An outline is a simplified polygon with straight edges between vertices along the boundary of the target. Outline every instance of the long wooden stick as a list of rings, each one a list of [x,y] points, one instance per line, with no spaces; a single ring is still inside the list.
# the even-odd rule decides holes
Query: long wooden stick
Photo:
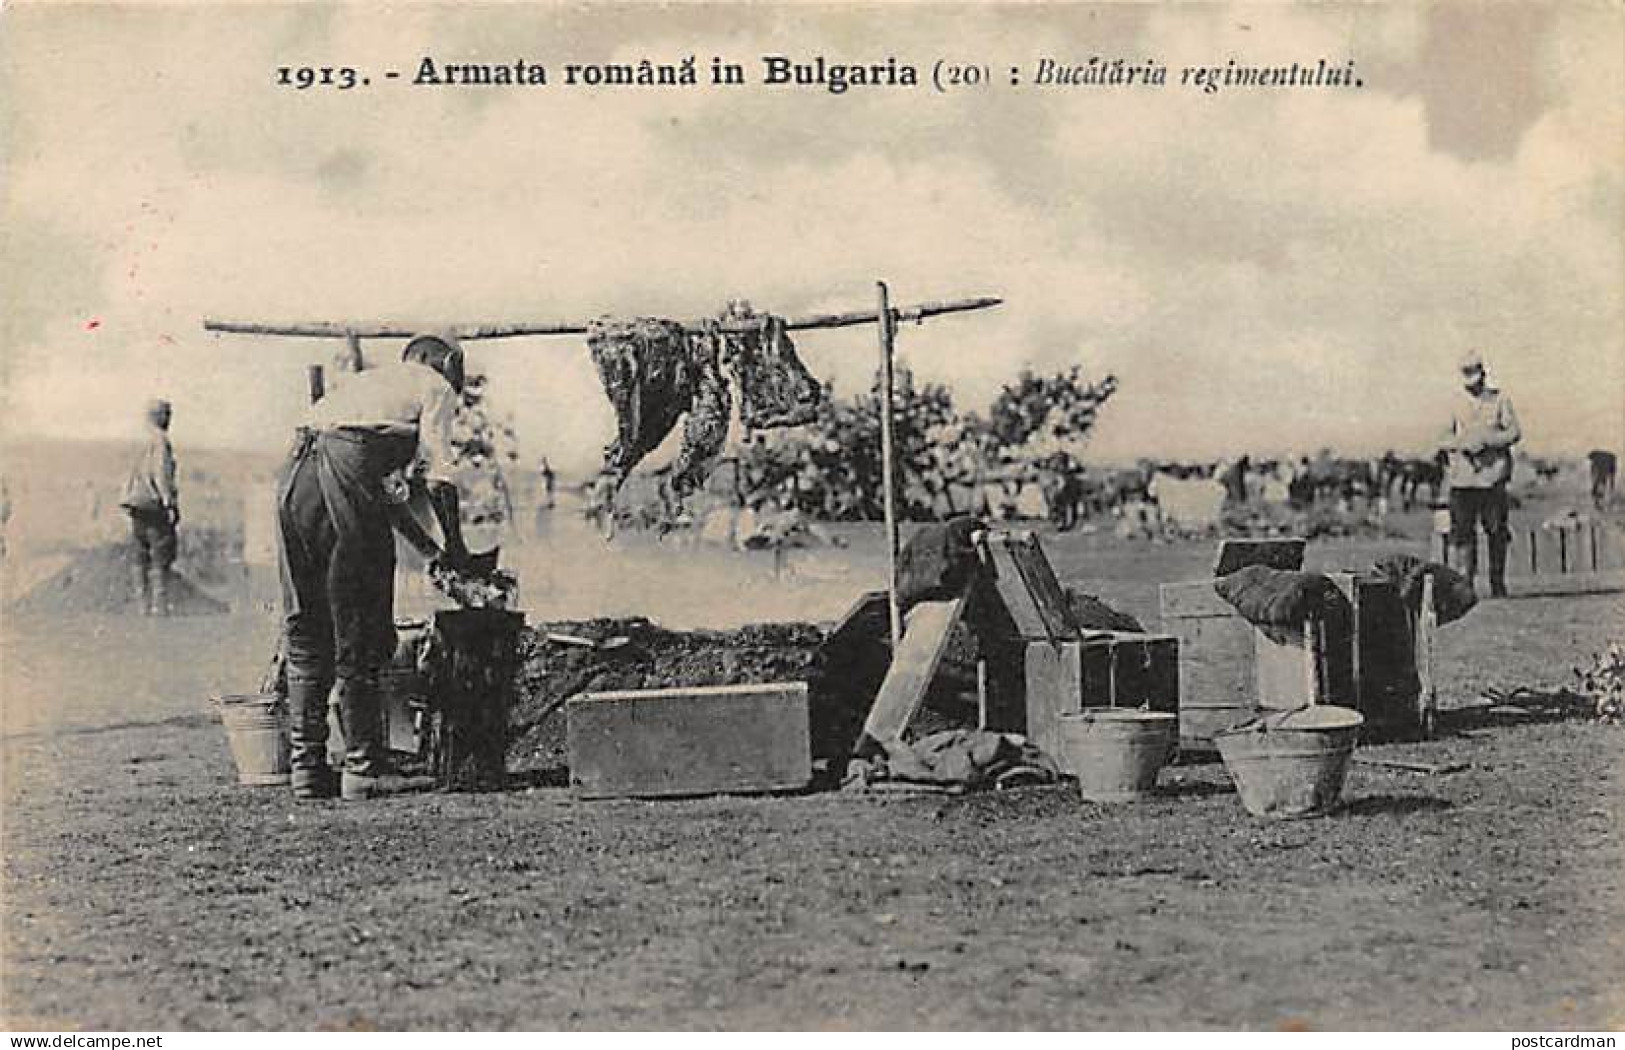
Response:
[[[203,328],[215,333],[357,340],[367,338],[410,338],[426,330],[444,331],[460,340],[475,340],[535,336],[580,335],[589,331],[585,322],[526,322],[507,324],[467,324],[413,327],[387,323],[268,323],[205,318]],[[1001,305],[1003,300],[994,296],[921,303],[892,310],[894,323],[904,321],[922,322],[928,318],[954,313],[985,309]],[[875,323],[880,315],[877,310],[808,315],[787,320],[786,327],[791,330],[829,329]],[[702,328],[702,321],[684,322],[690,328]],[[730,325],[724,319],[721,324],[726,331]]]
[[[881,442],[884,526],[888,576],[888,600],[890,631],[893,654],[898,652],[902,634],[898,564],[899,536],[896,502],[894,412],[894,315],[889,306],[889,292],[885,282],[877,282],[878,310],[873,316],[879,321]]]

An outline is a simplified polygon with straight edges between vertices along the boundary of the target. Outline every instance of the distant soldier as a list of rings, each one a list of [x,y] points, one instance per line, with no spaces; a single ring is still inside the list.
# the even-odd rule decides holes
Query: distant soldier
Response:
[[[548,458],[544,456],[541,458],[538,470],[542,486],[542,507],[551,508],[555,505],[556,476]]]
[[[1446,478],[1449,490],[1450,540],[1459,570],[1472,581],[1477,569],[1477,529],[1481,522],[1487,538],[1489,560],[1488,573],[1491,596],[1505,596],[1505,567],[1511,534],[1508,525],[1509,502],[1507,488],[1512,469],[1512,447],[1521,439],[1521,430],[1509,396],[1488,384],[1486,366],[1481,356],[1474,350],[1460,361],[1461,388],[1442,447],[1448,455]]]
[[[168,615],[171,571],[177,552],[177,530],[179,517],[176,463],[168,432],[172,416],[171,404],[165,400],[154,400],[146,406],[146,438],[141,452],[132,464],[120,503],[130,519],[135,559],[133,570],[142,613],[149,615]]]

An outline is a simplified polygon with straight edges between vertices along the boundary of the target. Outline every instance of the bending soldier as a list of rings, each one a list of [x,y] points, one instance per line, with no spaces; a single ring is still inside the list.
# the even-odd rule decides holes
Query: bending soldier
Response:
[[[451,340],[421,335],[407,343],[401,361],[350,375],[313,408],[310,425],[302,429],[278,482],[278,525],[284,610],[284,648],[291,722],[292,782],[295,797],[360,799],[432,787],[432,779],[401,776],[391,765],[387,751],[377,676],[394,652],[394,537],[383,479],[424,453],[426,471],[410,484],[425,486],[447,544],[442,552],[425,536],[410,537],[430,556],[457,570],[467,565],[467,552],[461,536],[458,492],[452,480],[451,430],[464,378],[463,353]],[[327,758],[327,699],[335,685],[346,750],[341,777],[335,777]]]

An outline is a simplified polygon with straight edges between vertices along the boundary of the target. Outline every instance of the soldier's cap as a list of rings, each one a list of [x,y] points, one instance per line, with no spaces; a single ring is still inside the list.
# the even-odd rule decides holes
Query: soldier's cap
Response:
[[[161,413],[172,411],[172,406],[169,400],[159,398],[155,398],[148,401],[145,407],[145,411],[148,416],[155,416]]]
[[[421,359],[442,372],[455,389],[461,392],[465,380],[463,350],[455,338],[447,334],[428,333],[414,336],[401,351],[403,360]]]
[[[1470,350],[1464,355],[1459,363],[1459,370],[1464,374],[1481,373],[1486,370],[1485,361],[1478,350]]]

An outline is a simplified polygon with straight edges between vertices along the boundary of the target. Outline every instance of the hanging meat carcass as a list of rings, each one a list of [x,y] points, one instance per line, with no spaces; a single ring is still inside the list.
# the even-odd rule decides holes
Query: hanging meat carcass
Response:
[[[676,322],[655,318],[618,319],[600,318],[589,324],[588,348],[617,420],[617,437],[606,449],[603,470],[618,487],[635,466],[661,443],[680,417],[692,406],[697,383],[684,327]]]
[[[742,424],[749,430],[805,425],[815,418],[824,390],[800,360],[782,317],[753,313],[748,303],[735,302],[725,312],[721,322],[725,335],[723,362],[740,386],[740,416]]]
[[[673,321],[653,318],[599,319],[589,327],[588,347],[617,419],[617,438],[606,448],[604,471],[617,490],[637,464],[664,440],[680,418],[686,415],[682,445],[671,469],[666,492],[679,500],[701,487],[725,444],[732,407],[729,374],[738,385],[741,423],[748,429],[797,426],[813,420],[824,391],[798,357],[782,318],[754,313],[746,303],[735,302],[716,320],[691,330]]]
[[[682,445],[672,466],[669,481],[669,495],[680,500],[701,487],[713,468],[725,444],[729,425],[731,405],[730,390],[719,360],[723,341],[717,329],[708,326],[706,330],[688,334],[688,347],[695,378],[692,401],[685,418]]]

